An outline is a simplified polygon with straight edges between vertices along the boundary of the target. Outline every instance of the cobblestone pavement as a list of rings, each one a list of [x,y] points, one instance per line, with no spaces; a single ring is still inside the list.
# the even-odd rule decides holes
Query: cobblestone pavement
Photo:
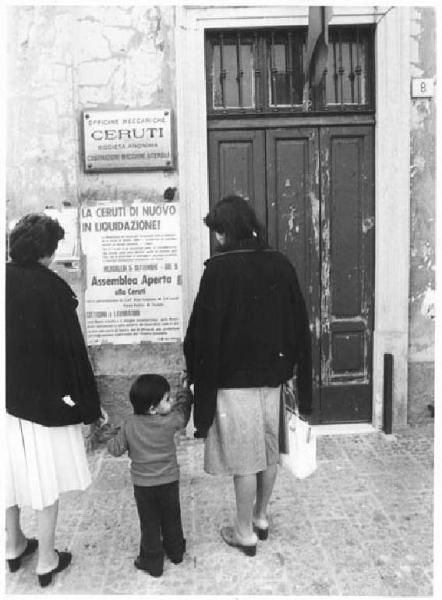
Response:
[[[433,426],[424,424],[390,436],[378,433],[318,437],[318,471],[307,480],[299,481],[281,469],[270,505],[271,529],[268,541],[259,543],[256,557],[251,558],[224,544],[219,535],[220,526],[230,523],[234,510],[233,484],[230,477],[212,477],[202,471],[202,441],[182,438],[179,445],[182,515],[188,550],[183,563],[177,566],[166,560],[163,578],[155,579],[133,567],[139,541],[138,521],[129,476],[127,458],[112,458],[103,447],[91,454],[90,461],[94,482],[86,492],[66,494],[61,500],[56,547],[73,551],[73,563],[66,571],[56,576],[52,585],[44,590],[38,587],[34,571],[36,556],[31,557],[16,574],[6,573],[6,594],[191,594],[428,596],[432,596]],[[31,510],[23,510],[24,530],[29,535],[35,534],[35,522]]]

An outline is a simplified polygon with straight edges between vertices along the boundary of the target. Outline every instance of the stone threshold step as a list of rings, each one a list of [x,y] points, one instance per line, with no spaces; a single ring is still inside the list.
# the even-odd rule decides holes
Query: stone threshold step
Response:
[[[312,428],[316,436],[329,435],[354,435],[374,433],[378,433],[381,431],[369,423],[349,423],[345,424],[314,425],[313,424]]]

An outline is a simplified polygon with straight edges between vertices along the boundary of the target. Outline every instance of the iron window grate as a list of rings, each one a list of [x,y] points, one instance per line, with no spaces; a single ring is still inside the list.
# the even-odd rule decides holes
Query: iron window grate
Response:
[[[279,29],[270,30],[234,30],[211,31],[206,33],[207,108],[209,116],[224,114],[247,114],[304,111],[304,78],[307,29],[303,28]],[[318,111],[357,111],[374,109],[374,67],[373,46],[374,30],[367,26],[330,27],[327,68],[320,83],[316,88],[308,90],[309,110]]]

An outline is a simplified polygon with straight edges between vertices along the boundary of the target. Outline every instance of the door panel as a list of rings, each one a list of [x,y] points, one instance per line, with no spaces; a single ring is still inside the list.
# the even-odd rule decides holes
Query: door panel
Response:
[[[314,386],[314,407],[319,404],[320,358],[320,271],[319,188],[319,183],[316,178],[319,149],[319,140],[317,128],[268,129],[266,136],[268,222],[267,227],[269,244],[286,255],[295,267],[308,309],[312,335],[312,355]]]
[[[316,288],[319,281],[319,219],[312,216],[318,213],[319,205],[319,187],[314,178],[314,161],[319,149],[317,131],[309,129],[271,130],[267,132],[267,188],[268,210],[268,237],[270,245],[287,255],[296,268],[303,292],[307,296],[314,281]]]
[[[321,217],[322,250],[321,255],[322,284],[321,333],[321,421],[328,422],[371,421],[371,369],[373,310],[374,207],[373,166],[373,143],[371,127],[332,127],[320,129]]]
[[[313,422],[326,423],[371,421],[371,388],[374,273],[374,188],[373,131],[371,126],[302,127],[266,128],[251,130],[209,130],[210,204],[214,204],[225,195],[235,193],[251,200],[260,219],[266,226],[269,243],[287,256],[295,266],[308,307],[312,334],[314,389],[314,407]]]
[[[266,223],[265,185],[265,132],[261,130],[229,130],[225,131],[208,131],[209,156],[210,205],[214,204],[226,195],[235,194],[250,199],[261,222]]]

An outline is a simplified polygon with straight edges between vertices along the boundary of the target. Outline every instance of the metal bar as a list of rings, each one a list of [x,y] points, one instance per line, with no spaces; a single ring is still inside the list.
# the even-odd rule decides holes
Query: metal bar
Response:
[[[286,65],[288,65],[289,80],[289,84],[290,104],[292,108],[294,104],[294,83],[293,60],[293,32],[288,30],[288,55]]]
[[[238,95],[239,107],[241,108],[243,107],[242,96],[242,82],[243,72],[241,69],[241,55],[240,57],[241,49],[241,45],[240,32],[237,32],[236,48],[237,52],[237,78],[236,76],[238,87]]]
[[[339,71],[340,89],[340,101],[341,107],[344,103],[343,79],[344,71],[343,65],[342,46],[342,38],[341,31],[339,31],[338,34],[339,56],[339,66],[338,73]]]
[[[261,110],[262,106],[261,105],[260,97],[261,89],[261,71],[259,57],[258,34],[255,32],[253,36],[253,53],[254,65],[255,81],[255,106],[257,110]]]
[[[304,39],[303,34],[297,33],[295,37],[295,60],[294,64],[295,70],[294,77],[295,85],[297,86],[298,94],[298,104],[302,104],[303,99],[304,77]]]
[[[214,74],[214,47],[213,40],[206,39],[206,43],[205,45],[207,54],[211,61],[207,61],[207,80],[206,84],[207,102],[207,107],[210,112],[215,108],[215,97]]]
[[[383,409],[383,429],[386,434],[392,434],[393,400],[393,355],[386,353],[384,356],[384,381],[383,400],[384,404]]]
[[[333,41],[333,56],[334,72],[333,77],[334,83],[335,103],[339,102],[338,101],[338,83],[337,62],[336,47],[336,43],[337,42]]]
[[[349,43],[349,49],[350,67],[350,71],[349,76],[351,87],[351,103],[354,103],[354,86],[355,74],[353,68],[353,43],[351,40]]]
[[[273,104],[274,108],[277,108],[276,87],[276,76],[277,70],[274,66],[274,32],[271,33],[270,48],[270,61],[271,83],[272,96]]]
[[[225,96],[225,83],[226,73],[224,69],[224,61],[223,50],[224,50],[223,46],[224,38],[222,33],[220,33],[220,39],[219,37],[220,45],[220,77],[221,95],[222,107],[226,109]]]
[[[356,32],[356,65],[355,70],[356,76],[357,98],[357,104],[361,104],[362,100],[361,93],[361,71],[362,71],[360,63],[360,41],[359,30],[357,27]]]

